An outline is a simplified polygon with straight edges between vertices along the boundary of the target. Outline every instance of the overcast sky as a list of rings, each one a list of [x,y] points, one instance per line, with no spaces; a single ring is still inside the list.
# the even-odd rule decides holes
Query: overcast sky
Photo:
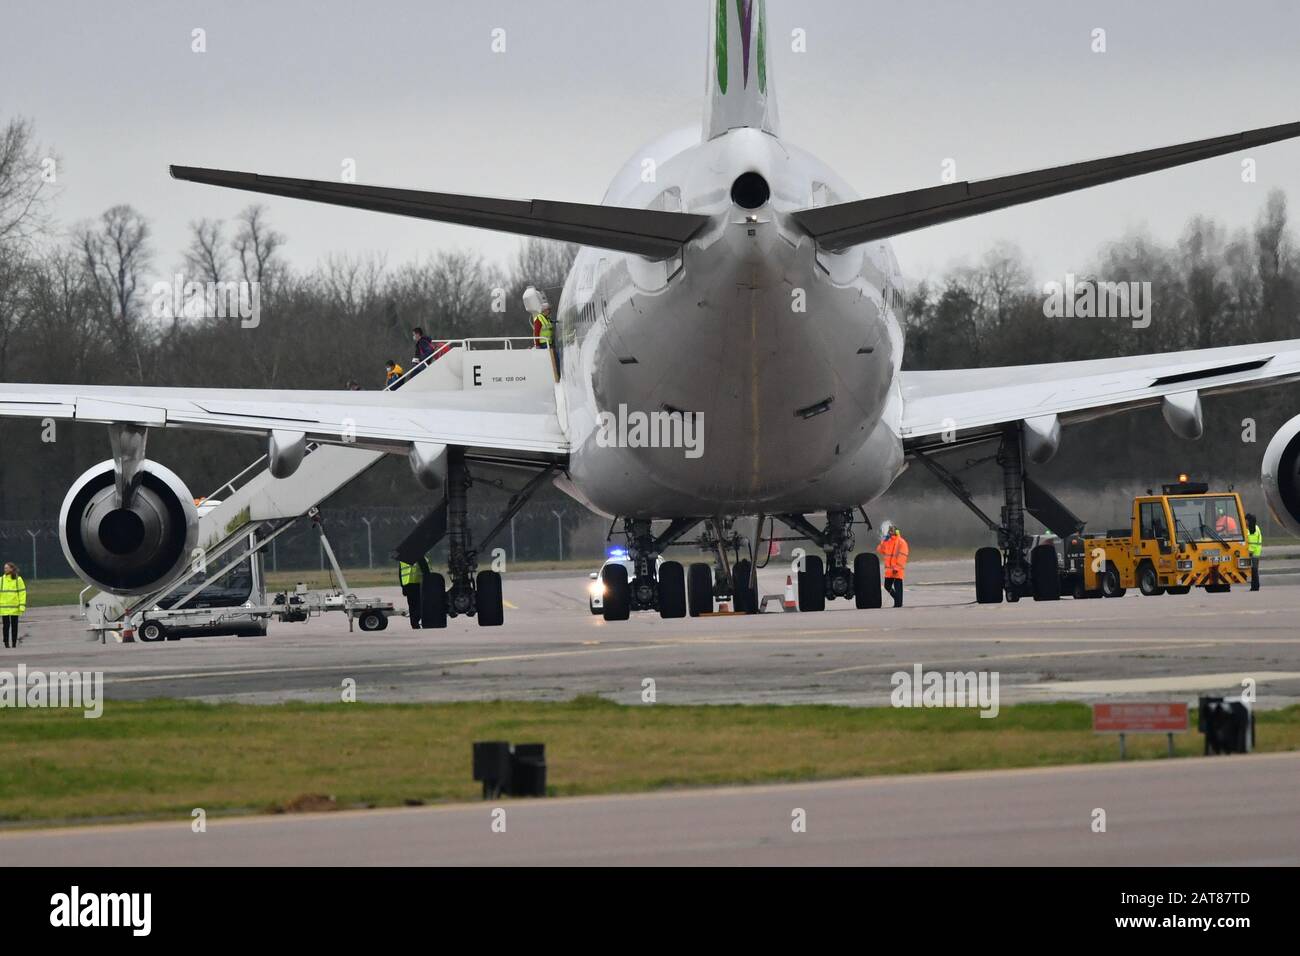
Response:
[[[62,157],[57,215],[65,227],[121,201],[136,205],[153,222],[159,270],[177,265],[190,219],[232,216],[253,196],[169,179],[169,162],[337,180],[344,158],[356,159],[358,182],[503,196],[596,202],[623,161],[660,132],[701,121],[709,3],[704,0],[603,3],[575,0],[399,0],[270,2],[198,0],[6,0],[0,13],[0,122],[17,113],[35,119],[41,140]],[[1028,0],[768,0],[772,64],[785,138],[820,156],[866,196],[938,184],[944,158],[956,159],[958,178],[973,179],[1300,120],[1300,3],[1283,0],[1097,2]],[[977,255],[1002,238],[1019,243],[1041,278],[1084,269],[1101,243],[1135,227],[1172,240],[1193,213],[1207,213],[1235,227],[1252,223],[1269,188],[1282,187],[1300,217],[1300,141],[1255,149],[1259,182],[1243,185],[1237,155],[899,237],[895,244],[905,272],[914,279]],[[503,260],[519,240],[488,232],[264,196],[273,225],[288,236],[287,256],[305,268],[331,252],[383,251],[394,264],[446,246],[472,247]],[[792,52],[788,38],[795,27],[807,32],[807,53]],[[1107,53],[1091,52],[1093,28],[1106,29]],[[491,52],[492,29],[506,29],[506,53]],[[190,52],[193,29],[206,30],[206,53]]]

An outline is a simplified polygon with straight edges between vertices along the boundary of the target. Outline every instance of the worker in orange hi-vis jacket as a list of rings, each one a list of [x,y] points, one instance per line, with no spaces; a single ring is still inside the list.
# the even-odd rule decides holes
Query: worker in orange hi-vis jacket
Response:
[[[880,543],[877,550],[884,560],[884,584],[886,590],[894,600],[894,608],[903,606],[903,581],[909,554],[909,546],[897,526],[891,526],[887,535]]]

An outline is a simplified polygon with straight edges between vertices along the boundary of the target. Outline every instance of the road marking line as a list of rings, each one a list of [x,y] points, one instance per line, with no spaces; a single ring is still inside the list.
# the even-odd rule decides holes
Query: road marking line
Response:
[[[1061,656],[1076,656],[1117,652],[1112,648],[1094,648],[1090,649],[1065,650],[986,656],[974,658],[968,657],[942,659],[923,662],[929,665],[952,663],[980,663],[997,660],[1028,659]],[[821,676],[875,669],[885,669],[910,666],[918,662],[912,661],[895,664],[881,663],[852,666],[814,672],[814,676]],[[1126,648],[1125,651],[1132,652],[1151,650],[1161,650],[1173,647],[1184,649],[1215,646],[1214,643],[1200,642],[1175,645],[1165,644]]]

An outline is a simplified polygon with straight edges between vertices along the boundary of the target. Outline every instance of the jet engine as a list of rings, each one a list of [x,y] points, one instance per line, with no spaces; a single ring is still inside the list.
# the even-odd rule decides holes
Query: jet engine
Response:
[[[1273,516],[1293,534],[1300,535],[1300,415],[1282,425],[1267,447],[1262,464],[1262,483],[1265,499]]]
[[[135,466],[124,506],[114,463],[110,459],[89,469],[73,484],[62,505],[59,522],[61,544],[69,564],[84,581],[102,590],[121,595],[146,593],[172,580],[190,560],[198,538],[198,515],[188,488],[172,470],[149,460],[140,460]]]

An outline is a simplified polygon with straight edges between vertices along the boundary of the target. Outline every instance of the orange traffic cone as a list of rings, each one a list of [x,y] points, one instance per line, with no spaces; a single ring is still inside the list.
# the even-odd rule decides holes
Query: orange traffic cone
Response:
[[[796,611],[798,608],[792,576],[787,575],[787,578],[783,603],[783,610],[788,611]]]

